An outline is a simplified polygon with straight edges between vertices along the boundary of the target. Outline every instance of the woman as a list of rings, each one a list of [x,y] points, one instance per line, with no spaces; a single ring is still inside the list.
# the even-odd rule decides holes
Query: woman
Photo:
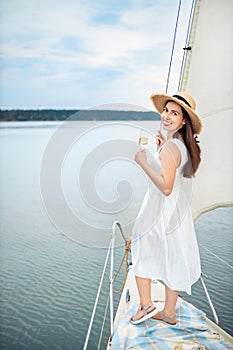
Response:
[[[200,149],[195,136],[200,133],[202,126],[201,120],[195,112],[195,102],[191,96],[181,91],[176,95],[170,96],[162,94],[152,94],[151,99],[158,112],[161,114],[163,131],[167,131],[167,140],[158,132],[156,141],[158,150],[151,164],[148,163],[145,150],[139,150],[134,157],[136,161],[149,177],[149,187],[134,225],[132,240],[132,253],[134,272],[140,298],[140,306],[136,314],[131,319],[132,324],[137,324],[149,318],[166,322],[170,324],[176,324],[175,309],[179,290],[191,294],[191,285],[199,279],[201,271],[199,252],[189,204],[189,199],[191,192],[191,179],[198,168],[200,161]],[[158,312],[151,300],[151,279],[158,279],[163,281],[165,285],[165,305],[163,311]]]

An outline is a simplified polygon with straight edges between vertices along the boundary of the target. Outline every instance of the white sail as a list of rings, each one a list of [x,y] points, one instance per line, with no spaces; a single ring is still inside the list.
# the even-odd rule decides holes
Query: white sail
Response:
[[[194,181],[192,205],[192,210],[194,218],[205,211],[220,206],[233,204],[233,165],[231,152],[233,144],[232,140],[233,124],[233,23],[232,19],[233,15],[233,0],[196,0],[195,7],[189,39],[188,46],[192,49],[186,51],[186,56],[180,90],[189,92],[197,100],[197,112],[201,116],[203,123],[203,131],[200,136],[200,144],[202,151],[202,163]]]

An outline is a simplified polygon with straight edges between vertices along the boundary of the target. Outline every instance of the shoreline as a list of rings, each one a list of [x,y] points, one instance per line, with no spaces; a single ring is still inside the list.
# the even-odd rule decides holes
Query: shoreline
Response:
[[[25,122],[29,121],[33,122],[38,121],[63,121],[67,120],[88,121],[108,121],[139,120],[143,121],[148,120],[159,120],[160,116],[157,112],[153,111],[143,111],[121,110],[49,110],[43,109],[45,110],[0,110],[0,122]]]

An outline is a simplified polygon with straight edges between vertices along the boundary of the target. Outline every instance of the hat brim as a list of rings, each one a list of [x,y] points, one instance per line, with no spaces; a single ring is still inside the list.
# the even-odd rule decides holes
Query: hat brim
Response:
[[[200,117],[194,112],[192,108],[191,108],[184,102],[172,96],[170,96],[166,94],[151,94],[150,98],[154,105],[156,109],[160,114],[162,113],[165,106],[168,101],[173,101],[185,109],[189,116],[192,124],[194,134],[196,135],[201,133],[202,127],[202,123]]]

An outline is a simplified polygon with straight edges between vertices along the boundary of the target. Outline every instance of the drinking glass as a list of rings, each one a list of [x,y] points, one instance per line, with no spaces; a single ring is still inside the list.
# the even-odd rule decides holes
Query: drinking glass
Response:
[[[148,143],[148,133],[144,130],[141,129],[140,133],[139,140],[140,149],[145,149]]]

